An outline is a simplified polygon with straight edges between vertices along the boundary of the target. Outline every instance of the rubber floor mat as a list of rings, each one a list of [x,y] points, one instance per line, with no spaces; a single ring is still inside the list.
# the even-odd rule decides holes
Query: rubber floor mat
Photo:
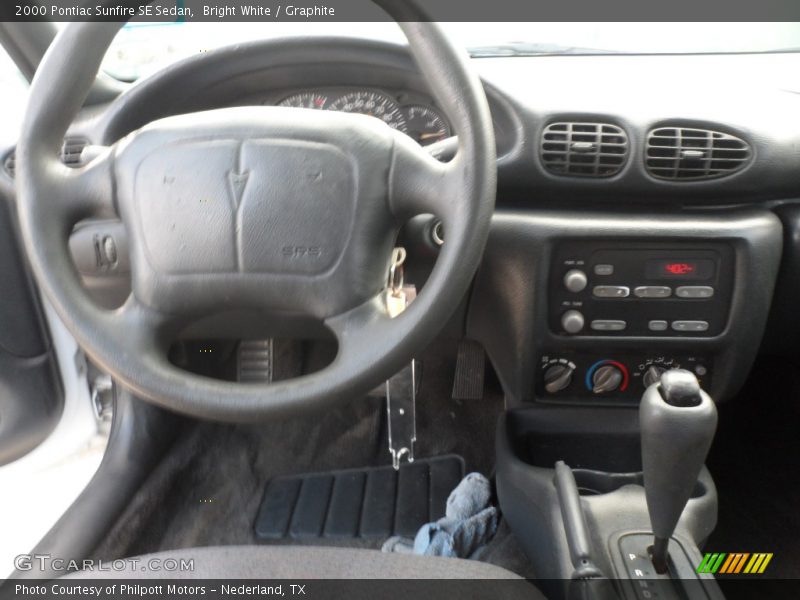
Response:
[[[398,472],[390,466],[356,469],[280,477],[272,480],[267,484],[255,523],[256,536],[264,540],[330,538],[371,538],[398,535],[413,537],[421,526],[444,516],[446,501],[450,493],[464,476],[464,461],[460,456],[448,455],[402,465]]]

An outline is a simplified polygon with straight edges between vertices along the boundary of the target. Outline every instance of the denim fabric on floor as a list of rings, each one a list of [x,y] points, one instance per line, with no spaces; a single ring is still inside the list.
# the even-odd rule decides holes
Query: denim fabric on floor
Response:
[[[468,558],[476,558],[494,536],[497,530],[499,518],[497,508],[490,506],[491,490],[490,482],[480,473],[470,473],[461,481],[448,498],[445,517],[433,523],[428,523],[421,528],[413,541],[397,537],[389,538],[383,546],[383,551],[405,553],[411,552],[421,555]]]

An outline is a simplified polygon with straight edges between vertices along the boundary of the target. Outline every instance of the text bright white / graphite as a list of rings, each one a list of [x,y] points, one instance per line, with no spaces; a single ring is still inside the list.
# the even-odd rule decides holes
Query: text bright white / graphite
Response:
[[[335,16],[335,9],[324,5],[314,5],[302,6],[290,4],[284,6],[280,5],[275,6],[253,5],[244,4],[239,6],[234,6],[224,4],[214,6],[204,5],[202,17],[213,17],[221,19],[237,17],[269,17],[277,19],[282,17],[295,18],[311,18],[324,16],[329,17]]]

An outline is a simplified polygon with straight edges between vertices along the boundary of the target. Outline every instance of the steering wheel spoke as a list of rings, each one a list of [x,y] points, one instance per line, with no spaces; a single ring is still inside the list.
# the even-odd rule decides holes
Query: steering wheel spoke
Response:
[[[75,222],[89,218],[111,218],[117,216],[114,198],[114,184],[113,163],[114,147],[106,147],[91,162],[77,169],[58,165],[51,175],[57,196],[55,200],[67,221]]]
[[[363,303],[343,313],[327,319],[324,324],[333,332],[339,344],[340,357],[350,353],[351,349],[364,343],[365,335],[370,334],[379,336],[384,329],[389,326],[391,320],[385,302],[384,292],[381,292]]]
[[[447,162],[442,162],[405,135],[396,134],[390,178],[390,209],[397,219],[404,220],[419,214],[431,213],[445,220],[459,200],[463,182],[461,177],[462,163],[458,154]]]

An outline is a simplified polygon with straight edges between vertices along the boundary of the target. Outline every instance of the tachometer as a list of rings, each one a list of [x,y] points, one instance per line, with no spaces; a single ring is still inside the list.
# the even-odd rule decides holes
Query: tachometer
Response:
[[[313,92],[304,92],[292,95],[282,100],[279,104],[279,106],[301,108],[316,109],[321,110],[327,108],[328,98],[326,95]]]
[[[392,98],[379,92],[368,90],[363,90],[349,93],[335,100],[328,106],[328,110],[369,115],[380,119],[393,128],[403,132],[407,131],[406,119],[403,110]]]
[[[449,137],[451,133],[450,127],[447,122],[441,114],[430,106],[422,105],[412,105],[406,107],[407,121],[407,129],[406,133],[422,145],[428,145]]]

